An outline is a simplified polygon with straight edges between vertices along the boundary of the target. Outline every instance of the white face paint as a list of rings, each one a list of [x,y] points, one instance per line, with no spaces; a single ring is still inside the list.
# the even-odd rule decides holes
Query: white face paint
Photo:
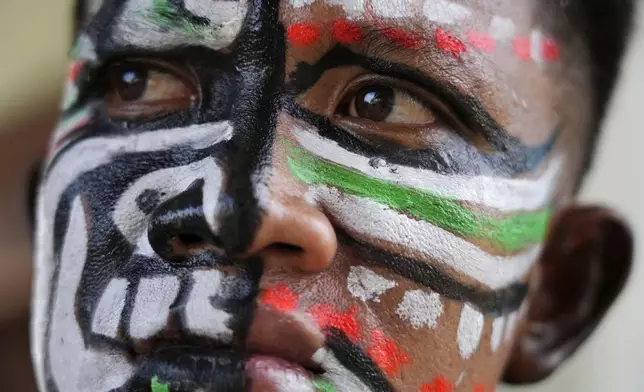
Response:
[[[471,13],[470,9],[462,5],[446,0],[427,0],[424,5],[423,9],[423,13],[426,19],[435,23],[445,25],[452,25],[466,20],[470,17]]]
[[[476,350],[477,350],[481,340],[484,323],[484,316],[479,312],[469,305],[465,304],[462,309],[457,334],[457,340],[458,346],[461,356],[465,359],[469,359]]]
[[[396,313],[404,320],[410,323],[415,329],[427,327],[432,329],[436,327],[438,320],[443,312],[443,305],[439,295],[435,293],[431,293],[421,290],[413,290],[405,293],[403,299],[396,310]]]
[[[179,281],[177,277],[173,276],[163,276],[165,277],[146,278],[142,279],[139,284],[133,309],[130,320],[129,333],[135,339],[145,339],[151,337],[161,330],[167,325],[170,312],[170,307],[177,297],[179,290]]]
[[[128,283],[126,279],[115,279],[110,282],[102,295],[97,307],[96,312],[92,321],[92,331],[97,334],[112,338],[116,338],[117,336],[121,314],[125,305],[126,295],[128,288]]]
[[[222,291],[222,282],[223,274],[219,271],[214,270],[210,271],[195,271],[192,275],[193,285],[185,307],[185,323],[188,329],[197,335],[205,336],[214,338],[222,342],[226,343],[231,341],[233,331],[229,328],[227,324],[230,318],[230,314],[220,309],[213,307],[210,299],[215,295]]]
[[[380,296],[396,286],[396,282],[385,279],[374,272],[365,267],[357,266],[351,266],[347,281],[347,287],[349,292],[355,297],[359,298],[363,301],[369,301],[380,302]]]

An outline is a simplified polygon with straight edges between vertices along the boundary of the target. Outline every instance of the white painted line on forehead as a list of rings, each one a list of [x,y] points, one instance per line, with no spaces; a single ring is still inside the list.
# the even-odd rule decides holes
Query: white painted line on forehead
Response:
[[[226,325],[232,316],[229,313],[221,309],[215,308],[211,303],[210,298],[223,290],[222,285],[223,272],[214,270],[193,271],[192,277],[194,281],[188,300],[185,307],[185,327],[191,332],[197,335],[210,337],[216,339],[222,343],[226,343],[232,341],[233,331]]]
[[[530,51],[532,59],[538,64],[543,64],[544,60],[543,55],[543,46],[544,38],[543,34],[540,30],[536,29],[531,32],[530,43]]]
[[[326,3],[332,5],[337,5],[342,6],[346,13],[348,18],[351,19],[356,18],[362,15],[365,11],[365,0],[326,0]]]
[[[494,16],[491,21],[489,31],[490,35],[494,38],[498,40],[508,40],[512,38],[515,34],[515,25],[511,19],[498,16]]]
[[[139,339],[145,339],[151,337],[167,325],[171,305],[176,298],[179,290],[179,282],[177,276],[164,276],[160,277],[146,278],[140,280],[135,300],[134,307],[130,320],[130,324],[129,333],[132,338]]]
[[[563,164],[563,158],[557,156],[553,157],[544,173],[537,179],[513,179],[479,176],[443,175],[430,170],[419,169],[399,165],[387,164],[383,159],[378,167],[372,166],[370,158],[348,151],[341,147],[334,141],[323,138],[312,131],[302,129],[294,131],[295,139],[300,145],[319,157],[357,171],[371,177],[402,185],[436,193],[442,196],[478,204],[505,212],[540,209],[548,203],[557,183]]]
[[[460,354],[465,359],[469,359],[478,348],[481,339],[484,323],[484,316],[479,312],[467,304],[464,304],[461,313],[457,334],[457,340]]]
[[[410,0],[371,0],[371,7],[374,14],[382,18],[396,18],[409,17],[413,16],[413,2]]]
[[[198,4],[191,2],[190,6],[199,14],[211,20],[210,26],[203,26],[195,24],[179,15],[160,15],[151,0],[130,0],[117,20],[113,29],[114,39],[119,44],[159,50],[179,47],[187,45],[202,45],[215,50],[221,49],[231,44],[239,34],[248,8],[246,1],[219,1],[216,5],[210,2]]]
[[[462,5],[445,0],[426,0],[423,9],[423,13],[427,20],[440,24],[451,25],[462,21],[470,17],[471,13],[470,9]]]
[[[127,279],[111,279],[100,299],[92,319],[92,329],[94,333],[112,338],[117,338],[119,324],[124,306],[129,284]]]
[[[436,327],[438,318],[443,314],[443,306],[440,297],[437,293],[429,292],[422,290],[414,290],[405,292],[403,299],[397,308],[396,313],[404,320],[410,322],[413,327],[417,329],[427,327],[432,329]]]
[[[347,283],[348,291],[355,297],[359,298],[363,301],[373,300],[375,302],[380,302],[380,296],[396,286],[396,282],[384,278],[377,274],[373,271],[365,267],[359,266],[351,266],[347,279]]]
[[[541,245],[535,245],[521,253],[510,256],[496,256],[488,253],[468,241],[434,225],[408,217],[371,200],[343,194],[339,190],[323,187],[316,188],[319,202],[339,223],[346,231],[363,234],[371,241],[376,240],[386,241],[422,254],[489,287],[493,290],[499,289],[519,281],[528,273],[541,251]]]

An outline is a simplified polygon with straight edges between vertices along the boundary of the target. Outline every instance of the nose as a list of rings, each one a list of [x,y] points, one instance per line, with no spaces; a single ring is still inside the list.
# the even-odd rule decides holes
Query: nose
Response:
[[[287,200],[273,200],[259,215],[259,222],[254,231],[249,247],[236,254],[228,254],[229,258],[241,259],[260,256],[266,268],[284,268],[305,272],[319,272],[327,268],[331,264],[337,249],[337,240],[334,228],[323,212],[299,198],[292,198]],[[148,225],[148,240],[153,250],[162,258],[170,262],[181,262],[192,255],[208,250],[223,254],[225,250],[236,249],[227,245],[212,229],[205,218],[203,204],[203,180],[198,180],[183,192],[159,205],[153,212]]]
[[[321,272],[330,266],[337,250],[337,240],[334,228],[324,213],[300,199],[292,199],[287,201],[273,201],[268,209],[263,212],[254,240],[247,252],[248,255],[259,255],[267,267],[285,268],[305,272]]]

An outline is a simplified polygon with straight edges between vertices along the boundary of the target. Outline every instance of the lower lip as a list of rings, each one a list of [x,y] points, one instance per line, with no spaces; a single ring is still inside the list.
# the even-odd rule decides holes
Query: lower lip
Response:
[[[141,361],[134,384],[138,386],[129,390],[138,390],[143,386],[146,391],[159,392],[167,392],[220,391],[219,390],[253,392],[296,392],[337,391],[329,382],[298,365],[279,358],[262,355],[251,355],[229,350],[216,350],[185,348],[166,348],[158,351]]]

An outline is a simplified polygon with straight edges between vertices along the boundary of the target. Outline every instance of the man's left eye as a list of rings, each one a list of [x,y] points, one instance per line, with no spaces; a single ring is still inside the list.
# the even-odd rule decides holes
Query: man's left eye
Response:
[[[373,84],[362,87],[344,98],[345,106],[343,115],[352,118],[384,123],[418,125],[433,123],[435,120],[435,116],[426,106],[413,96],[401,89],[381,84]]]
[[[157,117],[165,114],[190,108],[196,102],[198,95],[195,83],[191,81],[187,71],[176,66],[160,62],[127,61],[110,66],[106,72],[106,86],[104,100],[108,116],[116,120],[139,120]]]

